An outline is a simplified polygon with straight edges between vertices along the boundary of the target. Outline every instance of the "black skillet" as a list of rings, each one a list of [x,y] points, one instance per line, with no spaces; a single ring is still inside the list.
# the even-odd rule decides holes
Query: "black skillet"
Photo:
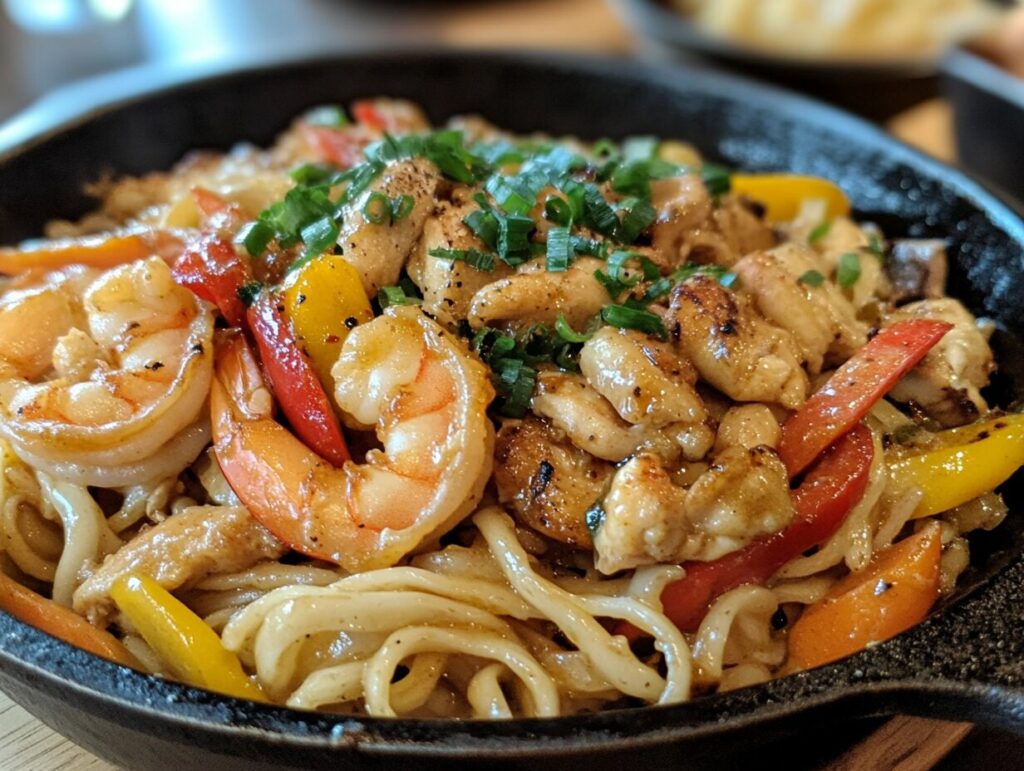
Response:
[[[790,94],[713,73],[648,68],[626,62],[494,53],[405,53],[342,56],[252,69],[173,83],[142,73],[106,80],[105,106],[86,111],[69,95],[50,106],[77,116],[57,123],[33,113],[0,133],[0,244],[38,234],[47,218],[81,216],[92,204],[79,190],[106,172],[134,174],[168,167],[190,148],[226,148],[241,139],[268,144],[294,114],[314,104],[382,94],[407,97],[422,103],[435,121],[456,113],[479,112],[505,128],[598,137],[645,133],[688,139],[711,157],[745,169],[785,169],[831,177],[845,187],[861,217],[880,222],[888,234],[947,237],[952,257],[951,292],[1002,324],[996,342],[1003,367],[991,395],[1003,404],[1024,395],[1024,364],[1018,344],[1024,331],[1024,226],[1016,213],[962,173],[926,158],[857,120]],[[899,712],[972,721],[1024,733],[1024,501],[1020,475],[1007,491],[1015,513],[996,531],[973,539],[974,564],[959,591],[924,623],[891,641],[827,667],[759,686],[670,707],[615,711],[573,718],[495,723],[356,719],[261,706],[226,698],[118,668],[0,614],[0,687],[51,726],[103,757],[132,768],[335,768],[434,767],[442,760],[548,769],[585,761],[592,768],[718,763],[785,737],[797,743],[828,735],[840,720]],[[785,763],[785,754],[760,759]]]

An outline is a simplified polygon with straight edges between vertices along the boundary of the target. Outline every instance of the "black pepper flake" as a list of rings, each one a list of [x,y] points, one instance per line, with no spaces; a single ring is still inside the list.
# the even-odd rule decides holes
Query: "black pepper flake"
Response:
[[[358,320],[354,317],[350,316],[345,319],[344,324],[348,329],[352,329],[358,325]]]
[[[880,596],[892,588],[893,584],[880,578],[875,587],[874,592],[874,596]]]
[[[162,362],[158,361],[154,361],[145,365],[145,368],[151,371],[156,371],[163,368],[165,366]]]
[[[306,300],[307,299],[305,294],[301,293],[297,295],[297,304],[299,305],[303,304]]]
[[[191,350],[196,353],[200,353],[200,354],[204,352],[204,347],[202,343],[197,343],[193,345]]]

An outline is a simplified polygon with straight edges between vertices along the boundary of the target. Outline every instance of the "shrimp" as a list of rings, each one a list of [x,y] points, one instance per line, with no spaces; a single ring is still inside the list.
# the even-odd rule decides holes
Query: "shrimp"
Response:
[[[105,560],[73,594],[73,608],[95,623],[102,623],[113,608],[109,593],[111,585],[121,576],[135,572],[145,573],[169,591],[191,585],[212,574],[231,573],[244,570],[261,561],[279,559],[288,549],[279,542],[242,507],[194,506],[170,517],[159,524],[141,533]]]
[[[602,504],[604,519],[593,538],[598,571],[607,574],[643,565],[691,560],[710,561],[739,549],[758,537],[779,531],[791,521],[794,514],[786,469],[775,453],[768,447],[743,448],[732,447],[719,454],[714,464],[687,489],[678,486],[658,458],[649,454],[636,455],[617,470]]]
[[[0,315],[10,321],[19,302],[39,304],[45,296],[55,315],[37,320],[41,331],[20,338],[42,347],[29,356],[20,350],[16,366],[7,359],[9,377],[0,384],[0,432],[26,462],[55,476],[84,485],[117,488],[175,475],[192,462],[209,440],[208,425],[202,413],[212,376],[214,315],[210,307],[174,282],[168,264],[155,257],[111,269],[90,283],[81,297],[38,294],[15,300]],[[44,355],[49,355],[56,377],[41,377]]]
[[[337,469],[318,457],[272,418],[273,403],[252,353],[241,337],[229,338],[220,348],[211,394],[215,451],[222,471],[239,498],[265,527],[298,551],[339,564],[349,572],[391,566],[421,544],[447,531],[474,509],[481,498],[493,464],[494,429],[485,412],[494,394],[487,370],[438,324],[413,307],[391,307],[381,316],[351,332],[334,367],[335,397],[349,424],[374,427],[383,449],[370,449],[362,465],[351,461]]]
[[[752,308],[749,298],[726,289],[713,278],[697,275],[679,284],[672,292],[668,323],[671,335],[681,352],[693,362],[703,379],[737,401],[777,402],[792,410],[804,402],[809,385],[808,377],[801,366],[800,352],[790,333],[767,322]]]

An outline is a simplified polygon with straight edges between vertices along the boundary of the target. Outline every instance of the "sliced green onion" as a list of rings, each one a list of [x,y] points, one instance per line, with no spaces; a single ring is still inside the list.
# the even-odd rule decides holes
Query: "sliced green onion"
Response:
[[[523,417],[529,407],[537,379],[537,371],[520,360],[516,359],[502,359],[500,364],[499,377],[499,383],[506,396],[499,410],[502,415],[515,418]]]
[[[884,252],[878,235],[874,233],[870,233],[868,236],[868,242],[867,251],[879,259],[884,260]]]
[[[573,234],[570,239],[575,255],[585,255],[594,256],[602,259],[606,259],[608,255],[609,249],[608,243],[584,238]]]
[[[838,284],[844,288],[849,288],[856,284],[860,277],[861,273],[860,257],[854,253],[846,253],[841,256],[839,260],[836,279]]]
[[[584,190],[584,197],[583,214],[581,220],[583,225],[606,236],[612,236],[620,224],[615,212],[605,199],[599,188],[594,185],[585,185]]]
[[[798,279],[798,283],[804,284],[813,287],[820,287],[825,280],[823,274],[816,270],[812,270],[805,271]]]
[[[486,184],[485,188],[494,198],[498,205],[511,214],[526,215],[533,207],[535,202],[521,186],[517,184],[514,178],[506,177],[499,174],[490,178]]]
[[[524,215],[509,214],[498,217],[498,236],[496,249],[499,257],[509,265],[517,265],[529,258],[531,253],[529,236],[536,226],[532,218]]]
[[[601,312],[601,317],[604,322],[610,325],[625,329],[632,329],[657,336],[663,340],[668,336],[659,316],[648,311],[621,305],[606,305]]]
[[[622,143],[622,156],[625,161],[645,161],[653,158],[657,150],[659,143],[658,138],[653,136],[635,136],[627,137]]]
[[[327,164],[317,163],[308,163],[299,166],[290,173],[290,178],[299,185],[306,186],[331,185],[336,184],[340,175],[337,168]]]
[[[820,223],[811,230],[808,235],[808,243],[811,245],[815,245],[829,233],[831,228],[831,221],[825,220]]]
[[[710,195],[716,199],[721,196],[727,193],[731,190],[731,178],[729,169],[718,164],[705,163],[701,168],[700,173],[703,182]]]
[[[493,271],[495,263],[495,255],[480,251],[474,248],[463,250],[457,249],[435,248],[427,252],[430,256],[441,259],[465,262],[475,269],[486,272]]]
[[[593,332],[585,333],[579,333],[574,330],[568,322],[563,314],[559,314],[555,322],[555,332],[564,340],[571,343],[584,343],[591,339]]]
[[[546,267],[549,272],[563,272],[567,270],[574,253],[570,239],[569,227],[553,227],[548,230],[546,242]]]
[[[368,222],[378,225],[389,223],[392,217],[392,210],[391,201],[387,196],[380,192],[372,192],[368,197],[362,209],[363,216]]]
[[[633,243],[641,233],[653,223],[657,215],[656,211],[649,201],[638,198],[628,198],[619,203],[619,208],[623,213],[622,221],[616,230],[616,238],[623,243]]]
[[[243,245],[246,251],[253,257],[258,257],[262,255],[275,235],[273,227],[262,221],[257,220],[246,225],[238,233],[235,240]]]
[[[419,304],[422,299],[408,296],[401,286],[385,286],[378,289],[377,299],[379,304],[382,309],[393,306]]]
[[[318,255],[333,250],[336,245],[340,230],[339,225],[332,216],[325,216],[303,227],[300,232],[301,239],[309,253]]]
[[[334,128],[338,128],[348,124],[349,120],[343,108],[337,105],[323,105],[314,108],[306,112],[304,116],[305,122],[311,125],[325,126]]]
[[[410,194],[403,194],[391,199],[390,203],[391,219],[396,222],[401,220],[408,216],[413,211],[415,204],[415,199]]]
[[[573,220],[573,213],[572,206],[569,201],[555,195],[550,195],[545,202],[545,217],[550,221],[560,226],[567,227],[571,227]]]

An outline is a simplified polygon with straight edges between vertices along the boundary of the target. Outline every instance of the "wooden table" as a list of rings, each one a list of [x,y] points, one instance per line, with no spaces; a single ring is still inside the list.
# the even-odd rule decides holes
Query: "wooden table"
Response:
[[[536,47],[621,53],[629,52],[636,40],[600,0],[506,0],[502,2],[459,4],[424,21],[423,39],[451,45]],[[907,771],[931,768],[971,730],[968,725],[896,717],[865,740],[828,765],[834,769],[897,768]],[[58,768],[68,771],[106,771],[115,769],[47,728],[0,693],[0,771],[51,771]],[[901,138],[943,158],[952,158],[953,152],[949,107],[938,99],[895,119],[888,127]]]

